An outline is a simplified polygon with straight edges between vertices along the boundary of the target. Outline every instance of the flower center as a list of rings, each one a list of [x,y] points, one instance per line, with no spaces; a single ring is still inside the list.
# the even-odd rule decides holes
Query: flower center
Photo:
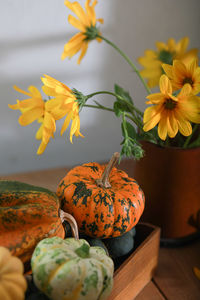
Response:
[[[191,77],[188,77],[184,78],[184,79],[182,83],[183,85],[188,83],[192,86],[193,86],[193,82],[194,83]]]
[[[172,53],[166,50],[161,50],[159,53],[158,58],[161,62],[172,65],[173,61],[173,59],[174,53]]]
[[[175,101],[170,98],[167,99],[166,98],[164,104],[166,109],[171,110],[173,110],[176,106],[177,105],[176,101]]]
[[[99,31],[96,26],[91,25],[91,26],[86,28],[86,30],[84,34],[85,34],[86,38],[85,40],[93,40],[97,38],[99,33]]]
[[[85,96],[80,92],[74,88],[75,89],[72,89],[73,94],[75,95],[76,99],[75,101],[78,102],[79,110],[80,111],[86,102],[88,98],[89,97]]]

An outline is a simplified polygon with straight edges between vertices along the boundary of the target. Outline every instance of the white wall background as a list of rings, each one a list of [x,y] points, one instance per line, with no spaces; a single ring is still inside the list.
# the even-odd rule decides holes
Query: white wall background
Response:
[[[139,108],[144,109],[145,105],[145,91],[141,84],[126,62],[104,42],[100,44],[95,41],[91,43],[88,52],[79,67],[76,62],[78,57],[62,61],[60,57],[65,43],[77,30],[67,23],[68,10],[64,5],[64,0],[10,0],[4,1],[0,0],[0,175],[55,167],[66,166],[92,161],[101,161],[109,158],[114,151],[120,151],[121,134],[120,121],[111,112],[102,112],[91,109],[84,109],[81,113],[81,131],[86,138],[74,138],[73,146],[69,141],[69,132],[62,137],[59,136],[60,122],[55,140],[51,140],[46,150],[42,156],[37,156],[36,152],[40,142],[35,140],[35,133],[38,127],[38,123],[22,128],[18,123],[19,112],[8,109],[8,103],[15,104],[17,98],[24,99],[12,88],[14,84],[25,90],[30,85],[36,85],[40,90],[41,84],[40,77],[45,73],[51,75],[72,88],[74,87],[86,94],[99,90],[113,90],[113,83],[118,83],[128,89]],[[143,55],[145,48],[155,48],[155,40],[166,42],[168,38],[173,37],[177,40],[185,36],[190,36],[190,47],[199,47],[200,0],[109,0],[99,0],[96,10],[98,17],[103,17],[105,23],[100,27],[103,34],[114,42],[134,60],[137,66],[136,58]],[[113,100],[110,96],[100,96],[95,98],[103,104],[112,106]],[[82,5],[85,1],[79,1]]]

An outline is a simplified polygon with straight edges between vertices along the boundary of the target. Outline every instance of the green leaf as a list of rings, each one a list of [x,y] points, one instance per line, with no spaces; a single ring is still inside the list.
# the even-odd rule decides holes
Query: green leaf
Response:
[[[119,101],[115,101],[113,107],[114,110],[117,117],[121,116],[123,112],[130,112],[130,110],[127,104],[122,101],[121,102]]]
[[[130,123],[126,121],[125,122],[124,126],[123,127],[123,122],[121,125],[122,131],[122,135],[125,137],[124,127],[125,126],[129,137],[133,138],[131,139],[135,139],[137,138],[137,134],[134,126]]]
[[[123,111],[123,106],[119,103],[121,102],[115,101],[117,102],[114,102],[113,108],[116,116],[119,117],[122,115],[124,110]]]
[[[128,92],[118,85],[116,83],[114,86],[114,90],[116,94],[120,96],[131,103],[132,105],[133,103],[132,99]],[[117,100],[121,101],[120,100],[120,99],[117,98]]]

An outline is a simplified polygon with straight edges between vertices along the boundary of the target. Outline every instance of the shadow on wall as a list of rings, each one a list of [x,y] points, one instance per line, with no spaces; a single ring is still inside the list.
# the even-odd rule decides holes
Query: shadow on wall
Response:
[[[8,103],[14,104],[17,98],[24,99],[11,88],[15,84],[25,90],[30,85],[36,85],[39,89],[41,85],[40,78],[44,72],[63,82],[71,88],[75,87],[86,94],[99,90],[113,90],[113,86],[116,82],[129,91],[137,106],[143,110],[145,106],[145,91],[139,80],[126,62],[111,48],[103,42],[99,44],[95,42],[91,43],[87,53],[80,66],[76,65],[77,56],[70,60],[61,61],[60,56],[65,43],[74,33],[55,33],[52,34],[47,33],[42,36],[5,40],[0,43],[1,80],[0,85],[1,92],[0,96],[1,104],[0,115],[0,174],[6,174],[39,169],[71,165],[92,161],[99,161],[108,160],[114,151],[120,151],[121,133],[120,121],[111,113],[84,108],[80,115],[81,119],[81,132],[85,135],[84,139],[75,139],[72,146],[69,141],[69,132],[62,138],[57,133],[55,141],[50,142],[46,150],[42,156],[37,156],[36,152],[39,144],[34,138],[38,124],[22,128],[17,121],[20,113],[8,110]],[[120,0],[110,0],[109,2],[99,3],[97,8],[98,17],[104,17],[105,24],[101,28],[102,34],[117,44],[135,63],[137,57],[141,56],[146,48],[155,48],[155,40],[166,42],[169,37],[174,37],[177,41],[184,36],[189,36],[191,41],[190,47],[196,47],[200,42],[196,40],[199,35],[198,31],[199,13],[199,0],[188,0],[167,1],[147,0],[136,1],[126,0],[126,5]],[[94,98],[104,105],[112,107],[114,99],[110,96]],[[62,127],[59,122],[58,130]],[[63,28],[65,32],[66,23]],[[102,13],[98,11],[98,6]]]

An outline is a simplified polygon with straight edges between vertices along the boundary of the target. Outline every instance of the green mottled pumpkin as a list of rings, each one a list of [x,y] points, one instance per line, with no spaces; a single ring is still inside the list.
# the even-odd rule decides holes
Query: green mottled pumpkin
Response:
[[[19,257],[23,263],[29,262],[34,249],[38,242],[42,239],[46,237],[59,236],[63,238],[65,234],[59,214],[60,205],[59,200],[56,194],[44,188],[16,181],[0,180],[0,245],[9,249],[13,255]]]
[[[39,242],[35,249],[31,260],[31,264],[33,275],[33,279],[36,286],[52,300],[102,300],[107,298],[111,291],[113,283],[113,277],[114,267],[112,259],[108,257],[103,249],[99,247],[92,247],[83,239],[68,238],[64,240],[58,237],[54,237],[52,238],[47,238]]]
[[[115,153],[107,166],[96,163],[89,163],[73,168],[61,181],[57,189],[57,194],[61,201],[61,208],[65,211],[73,215],[77,222],[80,231],[91,237],[107,238],[121,236],[135,226],[143,213],[145,200],[143,192],[137,182],[131,178],[123,171],[113,167],[117,160],[118,160],[119,154]]]

